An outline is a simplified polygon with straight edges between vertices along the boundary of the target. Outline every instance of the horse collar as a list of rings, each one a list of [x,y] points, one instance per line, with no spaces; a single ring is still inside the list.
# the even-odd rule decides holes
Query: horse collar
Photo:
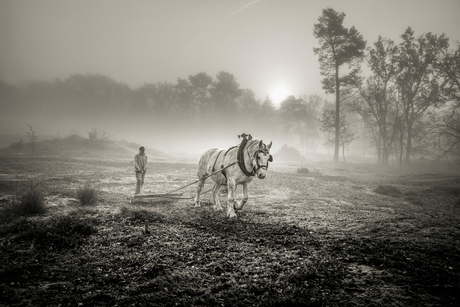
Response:
[[[237,161],[240,168],[245,175],[249,177],[254,176],[255,176],[255,174],[254,167],[251,172],[248,172],[245,165],[244,160],[244,150],[246,146],[247,142],[247,139],[243,139],[243,141],[242,141],[237,154]]]

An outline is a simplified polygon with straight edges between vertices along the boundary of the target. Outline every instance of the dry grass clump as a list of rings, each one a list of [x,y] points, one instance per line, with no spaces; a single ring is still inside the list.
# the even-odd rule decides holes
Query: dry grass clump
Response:
[[[13,215],[24,216],[37,215],[45,213],[46,211],[44,196],[44,194],[37,188],[39,184],[35,184],[31,181],[29,187],[25,191],[19,192],[17,194],[13,199],[12,204],[8,208],[9,213]]]
[[[82,206],[94,206],[97,202],[99,198],[98,197],[98,191],[94,188],[88,183],[87,183],[82,187],[81,187],[76,190],[77,198]]]

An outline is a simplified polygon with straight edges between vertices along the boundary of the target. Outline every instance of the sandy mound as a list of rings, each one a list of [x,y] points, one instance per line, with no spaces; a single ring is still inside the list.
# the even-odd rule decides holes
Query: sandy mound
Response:
[[[285,144],[273,155],[275,161],[284,162],[284,161],[289,162],[304,162],[308,160],[300,154],[299,150],[293,147],[290,147]]]

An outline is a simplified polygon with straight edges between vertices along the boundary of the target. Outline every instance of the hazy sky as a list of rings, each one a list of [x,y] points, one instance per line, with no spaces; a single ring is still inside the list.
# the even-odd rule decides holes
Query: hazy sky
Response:
[[[72,74],[104,74],[135,88],[147,83],[162,81],[176,82],[177,78],[185,78],[203,71],[215,78],[219,70],[233,73],[242,87],[254,90],[258,99],[262,99],[278,86],[285,86],[291,94],[323,94],[321,87],[318,61],[312,50],[318,42],[313,36],[313,27],[324,8],[329,7],[346,14],[345,26],[350,27],[354,25],[371,46],[377,39],[378,35],[392,39],[399,43],[399,37],[410,25],[417,36],[427,32],[438,34],[446,33],[452,43],[460,39],[460,0],[334,0],[328,1],[296,0],[193,0],[136,1],[96,0],[0,0],[0,79],[10,84],[25,80],[65,78]]]

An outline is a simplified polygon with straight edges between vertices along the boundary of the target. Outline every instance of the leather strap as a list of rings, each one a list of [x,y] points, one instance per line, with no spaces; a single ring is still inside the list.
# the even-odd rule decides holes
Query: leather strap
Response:
[[[248,172],[245,165],[244,160],[244,150],[248,141],[247,139],[243,139],[243,140],[240,145],[239,148],[237,155],[237,161],[240,168],[245,175],[249,177],[254,176],[255,176],[255,173],[253,169],[252,172]]]

